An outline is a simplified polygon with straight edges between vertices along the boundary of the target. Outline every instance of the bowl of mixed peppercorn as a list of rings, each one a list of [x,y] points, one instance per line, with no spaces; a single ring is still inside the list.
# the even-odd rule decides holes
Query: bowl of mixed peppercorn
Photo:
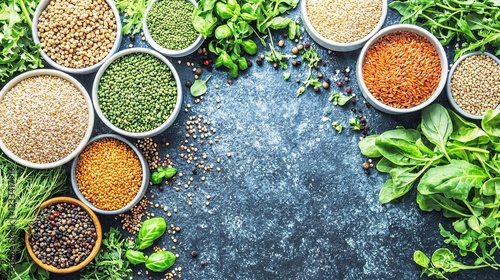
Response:
[[[149,185],[150,174],[148,164],[145,158],[136,146],[123,137],[115,134],[101,134],[91,139],[83,151],[73,160],[70,173],[72,188],[79,199],[87,206],[95,212],[108,215],[116,215],[128,211],[140,201],[146,192]]]
[[[154,50],[143,48],[130,48],[117,53],[104,63],[97,73],[92,87],[92,100],[97,114],[104,124],[116,132],[127,137],[138,138],[152,137],[163,132],[173,124],[180,111],[182,103],[182,89],[179,77],[175,69],[169,60]]]
[[[157,51],[167,56],[174,57],[184,57],[194,52],[203,44],[204,40],[203,36],[196,31],[192,22],[193,13],[198,4],[193,0],[153,0],[146,10],[142,25],[144,30],[144,35],[149,44]]]
[[[25,235],[25,243],[29,254],[36,264],[42,268],[52,273],[65,274],[76,272],[86,266],[96,255],[100,248],[102,240],[102,229],[98,218],[93,211],[77,199],[69,197],[57,197],[48,200],[42,203],[39,212],[29,230]]]

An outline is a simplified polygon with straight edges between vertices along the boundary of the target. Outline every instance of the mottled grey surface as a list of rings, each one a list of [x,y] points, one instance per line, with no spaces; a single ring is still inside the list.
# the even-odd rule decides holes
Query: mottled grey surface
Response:
[[[438,230],[438,222],[449,227],[449,222],[438,213],[422,213],[415,202],[415,191],[395,202],[382,206],[378,201],[378,191],[388,177],[375,171],[370,175],[365,175],[360,165],[365,159],[357,149],[360,133],[349,130],[347,120],[354,115],[349,108],[362,108],[371,129],[370,133],[380,133],[399,125],[415,128],[421,115],[392,116],[364,107],[353,71],[349,85],[359,97],[357,106],[335,107],[328,100],[330,94],[336,87],[316,93],[309,88],[301,97],[296,97],[296,79],[306,80],[306,67],[290,68],[291,76],[290,81],[284,81],[281,70],[275,70],[269,62],[257,67],[256,63],[229,86],[227,72],[214,70],[204,99],[197,105],[184,86],[184,108],[189,104],[193,105],[188,113],[181,112],[174,126],[155,139],[158,144],[165,137],[171,145],[160,150],[162,155],[169,154],[180,173],[186,174],[177,182],[185,183],[188,176],[192,176],[195,182],[187,189],[166,188],[162,192],[156,187],[150,187],[156,197],[152,201],[179,211],[168,218],[158,208],[154,212],[167,218],[167,223],[182,227],[182,231],[175,235],[182,245],[174,244],[167,234],[156,244],[169,248],[176,245],[179,257],[174,267],[182,267],[182,279],[419,279],[420,270],[412,261],[413,252],[419,248],[428,254],[444,244]],[[204,151],[208,154],[207,162],[221,168],[220,173],[214,170],[204,174],[192,175],[193,165],[179,159],[179,147],[185,139],[184,123],[191,115],[201,115],[210,121],[220,139],[217,144],[199,146],[199,156]],[[310,42],[327,64],[319,70],[332,79],[336,70],[349,66],[354,71],[358,51],[331,54],[311,41],[302,26],[303,42]],[[500,273],[491,269],[484,269],[477,272],[462,272],[450,275],[450,279],[499,279]],[[198,55],[182,59],[182,65],[177,64],[177,59],[171,59],[184,82],[193,77],[192,68],[185,65],[186,60],[198,62]],[[107,228],[120,225],[113,217],[99,216]],[[346,127],[340,135],[332,128],[331,122],[339,119]],[[385,26],[397,23],[399,16],[390,9]],[[93,75],[77,77],[90,92]],[[94,134],[109,132],[98,120]],[[448,106],[448,102],[443,94],[437,101]],[[286,40],[285,50],[289,52],[293,43]],[[211,195],[210,206],[205,206],[206,194]],[[188,193],[193,196],[193,206],[188,206]],[[273,38],[276,43],[283,35],[277,32]],[[198,252],[198,258],[192,258],[190,253],[193,249]],[[143,266],[135,266],[144,273],[139,279],[146,279]],[[148,46],[136,38],[135,46]],[[123,49],[130,43],[127,37],[123,43]],[[153,279],[159,279],[162,274],[152,274]],[[300,15],[297,9],[291,16]],[[203,267],[199,264],[202,260],[207,264]],[[209,76],[206,70],[201,78]],[[67,279],[67,275],[54,278]],[[324,114],[328,108],[332,114]]]

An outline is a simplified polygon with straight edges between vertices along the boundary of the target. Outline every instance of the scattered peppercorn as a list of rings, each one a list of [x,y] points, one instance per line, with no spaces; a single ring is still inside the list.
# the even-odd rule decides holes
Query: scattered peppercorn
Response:
[[[189,88],[192,86],[192,82],[189,80],[188,79],[185,83],[185,86]]]
[[[283,41],[285,40],[279,40],[278,45],[280,47],[284,47],[285,42]]]
[[[193,251],[192,250],[191,255],[193,258],[197,257],[197,255],[198,255],[196,251]]]
[[[352,88],[348,87],[344,90],[346,90],[346,93],[351,93],[351,89]]]
[[[256,59],[257,66],[258,64],[260,67],[263,63],[262,57],[261,59],[260,57]]]
[[[337,86],[340,87],[344,84],[340,81],[337,81]]]

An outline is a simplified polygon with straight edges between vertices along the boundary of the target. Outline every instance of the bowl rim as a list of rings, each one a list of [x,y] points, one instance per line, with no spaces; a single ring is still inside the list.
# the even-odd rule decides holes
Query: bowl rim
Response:
[[[363,94],[369,102],[382,112],[393,114],[404,114],[418,111],[433,103],[445,88],[448,72],[448,61],[446,53],[443,47],[437,38],[428,31],[423,28],[416,25],[408,24],[396,24],[383,28],[378,32],[365,44],[360,53],[356,63],[356,74],[359,87]],[[365,56],[367,51],[371,46],[375,42],[384,36],[398,31],[407,31],[421,36],[425,38],[433,45],[437,52],[440,60],[441,70],[440,81],[436,89],[428,99],[419,105],[409,108],[395,108],[387,105],[381,102],[372,95],[364,83],[362,72],[362,68]]]
[[[96,72],[105,61],[111,58],[112,55],[117,52],[120,47],[122,39],[122,28],[120,15],[113,1],[111,0],[104,0],[110,7],[113,13],[115,18],[116,30],[116,38],[113,46],[108,53],[102,60],[95,64],[84,68],[74,68],[66,67],[57,63],[40,48],[40,52],[44,60],[53,67],[57,69],[68,73],[75,74],[88,74]],[[40,40],[38,36],[38,21],[41,14],[49,4],[53,0],[41,0],[37,7],[33,16],[31,29],[32,33],[32,38],[35,44],[40,44]]]
[[[468,112],[462,109],[455,101],[452,95],[451,86],[451,79],[456,68],[462,61],[471,56],[478,55],[485,55],[491,58],[500,66],[500,59],[494,55],[488,52],[475,51],[464,55],[459,58],[453,65],[450,70],[448,74],[446,86],[446,91],[448,99],[454,110],[458,112],[461,115],[465,117],[470,119],[479,120],[483,119],[484,115],[475,115]],[[498,105],[495,109],[499,108]]]
[[[160,1],[165,1],[163,0],[153,0],[149,5],[146,10],[143,17],[142,24],[145,38],[150,45],[154,49],[160,53],[172,57],[181,57],[186,56],[192,53],[198,49],[202,45],[204,41],[204,37],[200,34],[197,38],[192,44],[185,48],[180,50],[171,50],[163,47],[154,41],[150,33],[147,23],[147,17],[150,11],[154,4]],[[191,3],[195,8],[199,6],[196,1],[192,0],[184,0]]]
[[[86,147],[92,143],[99,140],[106,138],[113,138],[118,140],[128,145],[135,153],[138,157],[141,164],[142,170],[142,183],[140,188],[135,197],[125,206],[119,209],[113,210],[103,210],[95,206],[89,201],[85,197],[80,191],[77,184],[76,179],[76,169],[79,159],[80,155],[75,157],[71,165],[70,173],[70,177],[72,188],[76,195],[84,204],[97,213],[109,215],[114,215],[118,214],[123,213],[129,210],[139,202],[142,198],[146,192],[149,186],[149,179],[150,175],[149,168],[147,161],[144,156],[137,147],[125,138],[119,135],[115,134],[101,134],[92,138],[88,143]]]
[[[94,110],[90,96],[84,86],[80,82],[70,75],[61,71],[52,69],[36,69],[21,74],[15,77],[4,86],[0,92],[0,104],[7,93],[16,85],[23,80],[31,77],[40,76],[55,76],[64,79],[72,84],[80,91],[84,98],[88,109],[88,125],[85,134],[76,148],[67,156],[57,161],[49,163],[34,163],[21,158],[8,149],[3,142],[2,138],[0,136],[0,149],[10,158],[14,161],[26,167],[37,169],[47,169],[60,166],[70,161],[82,151],[90,138],[94,127],[95,119]]]
[[[321,41],[326,45],[330,45],[331,48],[335,51],[350,51],[358,49],[362,47],[364,43],[376,34],[382,27],[385,22],[387,16],[388,10],[388,0],[382,0],[382,13],[380,18],[376,26],[366,35],[360,39],[352,42],[346,43],[336,42],[326,38],[317,31],[311,23],[307,14],[307,0],[301,0],[301,16],[306,28],[308,32],[312,37],[316,38]]]
[[[165,57],[153,50],[141,47],[125,49],[116,53],[101,66],[96,75],[92,87],[92,101],[96,112],[99,117],[104,123],[104,124],[115,132],[124,136],[134,138],[140,138],[151,137],[160,134],[174,123],[181,109],[182,101],[182,88],[179,76],[173,64]],[[134,133],[126,131],[112,124],[103,114],[99,106],[97,93],[98,94],[99,83],[102,76],[105,71],[117,58],[134,53],[146,53],[154,56],[164,62],[169,68],[175,80],[177,88],[177,98],[175,107],[171,114],[161,125],[154,129],[146,132]]]
[[[44,269],[50,272],[60,274],[67,274],[75,272],[81,269],[91,262],[97,254],[99,252],[103,237],[102,232],[102,227],[100,222],[96,214],[88,207],[84,203],[79,200],[72,197],[62,196],[49,199],[42,203],[39,209],[39,211],[51,205],[59,203],[71,203],[79,206],[85,210],[89,215],[94,223],[97,235],[97,239],[95,245],[87,258],[76,266],[65,268],[57,268],[51,265],[44,264],[41,260],[36,257],[31,247],[29,240],[30,235],[29,232],[25,232],[25,243],[28,253],[35,263]]]

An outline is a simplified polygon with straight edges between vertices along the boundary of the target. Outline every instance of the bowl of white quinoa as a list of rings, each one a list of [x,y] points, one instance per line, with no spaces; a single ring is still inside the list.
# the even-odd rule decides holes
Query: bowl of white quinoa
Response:
[[[335,51],[344,52],[352,51],[361,48],[382,26],[387,15],[388,4],[386,0],[352,0],[348,1],[326,0],[301,0],[301,11],[302,17],[306,30],[313,40],[324,48]]]
[[[446,87],[447,97],[454,110],[464,117],[471,119],[478,120],[482,119],[487,110],[500,109],[500,59],[488,52],[473,52],[460,57],[453,65],[449,72]]]
[[[89,140],[93,129],[95,117],[90,96],[82,84],[66,73],[57,70],[41,69],[26,72],[14,78],[0,90],[0,149],[12,160],[24,166],[37,169],[47,169],[63,165],[75,157],[82,151]]]
[[[122,39],[122,29],[119,12],[112,0],[41,0],[38,5],[33,16],[32,35],[35,44],[39,44],[42,57],[49,64],[56,69],[73,74],[87,74],[96,72],[103,63],[119,50]]]

